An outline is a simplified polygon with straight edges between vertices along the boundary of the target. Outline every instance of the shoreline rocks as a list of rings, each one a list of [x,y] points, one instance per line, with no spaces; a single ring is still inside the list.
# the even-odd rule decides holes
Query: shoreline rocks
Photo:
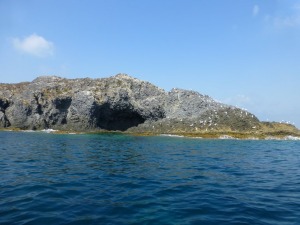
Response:
[[[194,91],[179,89],[173,89],[167,92],[146,81],[142,81],[124,74],[120,74],[108,78],[94,79],[87,78],[79,79],[67,79],[55,76],[46,76],[37,78],[31,82],[27,82],[15,84],[0,84],[0,128],[14,128],[34,130],[50,129],[76,131],[120,131],[130,133],[144,132],[161,133],[192,133],[221,131],[236,132],[258,132],[264,130],[277,131],[280,126],[275,123],[267,126],[258,120],[256,116],[242,109],[218,102],[207,96]],[[288,130],[295,132],[299,130],[290,126]],[[283,130],[288,129],[281,126]]]

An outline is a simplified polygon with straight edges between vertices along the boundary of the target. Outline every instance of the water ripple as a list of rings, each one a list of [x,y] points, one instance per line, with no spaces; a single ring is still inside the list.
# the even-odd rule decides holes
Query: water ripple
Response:
[[[164,137],[136,137],[121,135],[61,135],[38,133],[26,133],[0,132],[0,139],[5,140],[0,148],[0,224],[171,224],[259,224],[263,225],[300,224],[300,143],[295,141],[252,141],[230,140],[208,140]]]

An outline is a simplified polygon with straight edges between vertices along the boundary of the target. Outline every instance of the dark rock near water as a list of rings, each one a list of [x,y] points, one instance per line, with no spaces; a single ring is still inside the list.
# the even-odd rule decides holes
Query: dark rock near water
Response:
[[[167,92],[147,82],[136,79],[124,74],[119,74],[113,77],[98,79],[66,79],[54,76],[39,77],[31,82],[15,84],[0,84],[0,127],[9,127],[25,129],[50,129],[85,131],[96,130],[114,130],[138,132],[168,132],[177,131],[188,132],[227,129],[235,131],[241,131],[255,129],[259,126],[259,120],[252,114],[244,110],[217,102],[208,96],[200,94],[198,92],[179,89],[173,89]]]

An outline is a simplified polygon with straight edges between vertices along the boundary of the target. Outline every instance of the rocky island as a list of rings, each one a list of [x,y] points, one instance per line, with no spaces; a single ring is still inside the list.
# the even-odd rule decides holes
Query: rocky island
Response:
[[[299,130],[292,125],[273,122],[262,122],[253,114],[242,109],[215,101],[210,97],[194,91],[179,89],[173,89],[168,92],[148,82],[139,80],[122,73],[118,75],[106,78],[96,79],[85,78],[81,79],[67,79],[55,76],[41,76],[32,81],[14,84],[0,84],[0,129],[38,130],[51,129],[68,132],[98,132],[117,131],[134,134],[145,135],[168,134],[201,137],[217,137],[258,138],[300,136]]]

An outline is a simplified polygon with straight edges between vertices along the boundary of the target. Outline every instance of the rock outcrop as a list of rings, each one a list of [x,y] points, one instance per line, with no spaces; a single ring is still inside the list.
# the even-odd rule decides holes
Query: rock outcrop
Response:
[[[208,96],[200,94],[198,92],[179,89],[172,89],[169,93],[150,83],[133,78],[125,74],[119,74],[113,77],[98,79],[66,79],[54,76],[47,76],[39,77],[31,82],[12,84],[0,84],[0,127],[4,128],[8,127],[24,129],[51,129],[84,131],[107,130],[111,131],[146,132],[193,132],[217,130],[244,131],[259,129],[261,123],[254,115],[244,110],[217,102]]]
[[[99,129],[124,131],[147,120],[157,120],[165,117],[165,110],[162,104],[166,95],[164,91],[147,82],[137,80],[126,75],[120,74],[113,77],[101,79],[77,79],[69,80],[54,76],[39,77],[30,83],[10,84],[0,84],[0,127],[7,127],[11,126],[23,129],[43,129],[47,128],[58,129],[89,130]]]

